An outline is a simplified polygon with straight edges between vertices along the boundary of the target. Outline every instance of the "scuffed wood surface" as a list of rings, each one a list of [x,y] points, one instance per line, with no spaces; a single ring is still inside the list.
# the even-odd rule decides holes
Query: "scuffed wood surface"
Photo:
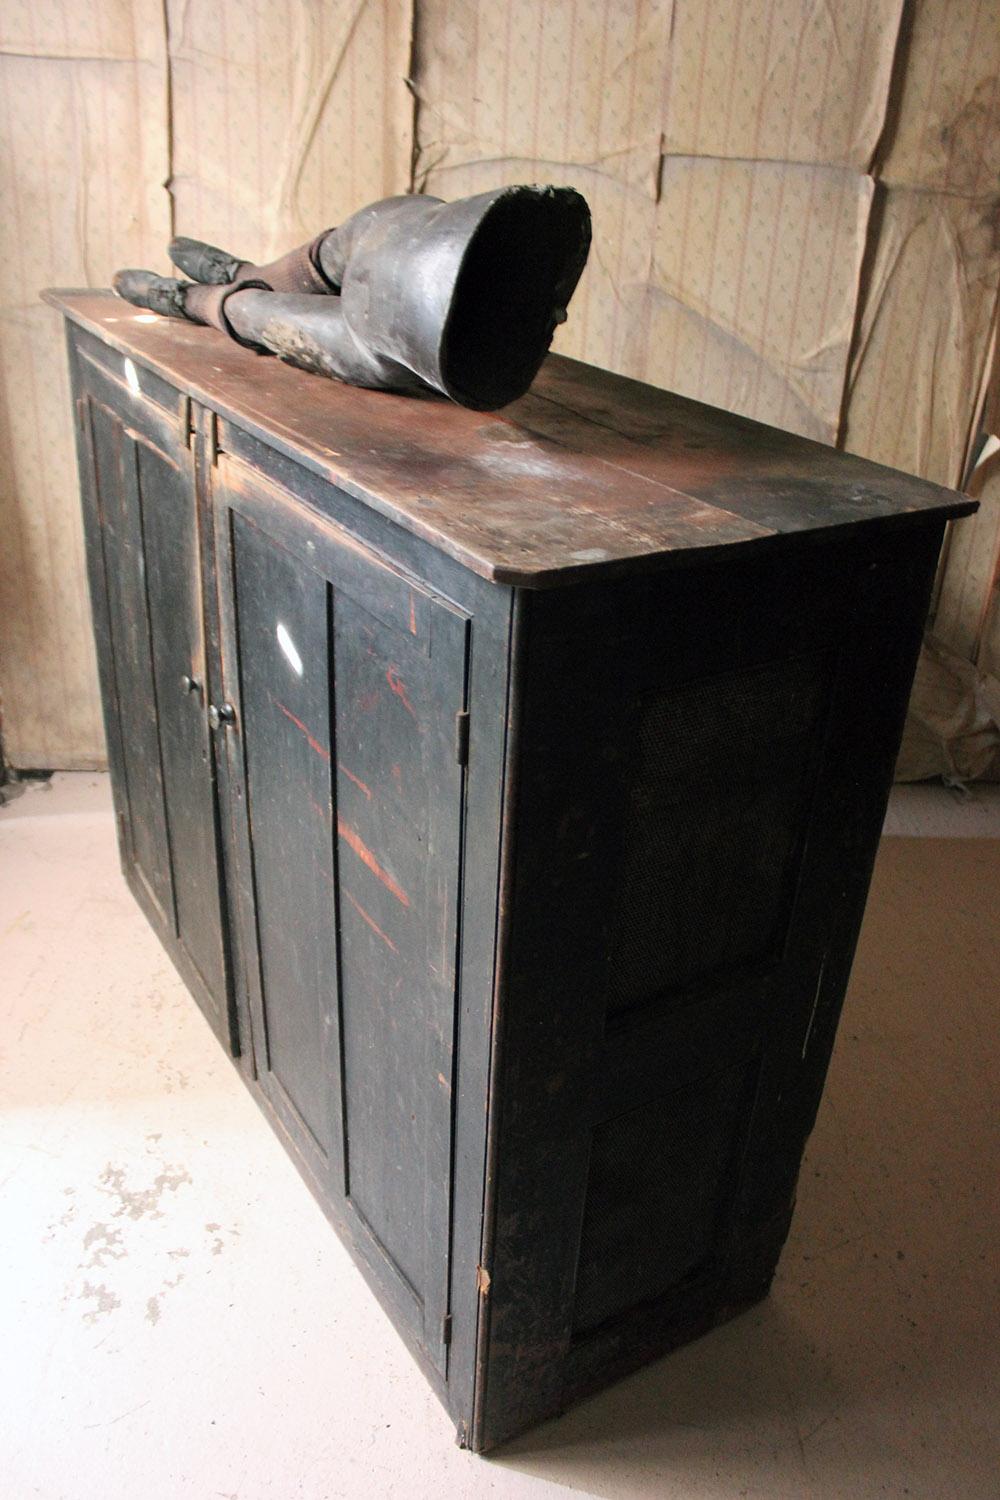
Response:
[[[534,587],[673,561],[728,544],[762,544],[788,534],[885,522],[912,512],[966,513],[975,504],[951,491],[787,433],[558,356],[550,356],[529,395],[499,413],[472,413],[436,397],[402,397],[337,385],[248,352],[212,330],[137,313],[107,292],[51,292],[46,299],[75,322],[254,434],[267,430],[271,443],[476,572],[496,581]]]

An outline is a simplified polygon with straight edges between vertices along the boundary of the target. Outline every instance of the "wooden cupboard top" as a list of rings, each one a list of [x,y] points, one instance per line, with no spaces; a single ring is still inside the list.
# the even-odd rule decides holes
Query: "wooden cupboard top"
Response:
[[[44,298],[67,318],[208,407],[326,478],[481,576],[505,584],[540,587],[661,566],[733,544],[764,546],[789,537],[900,523],[923,512],[956,517],[977,507],[961,494],[815,442],[564,357],[549,355],[529,394],[498,413],[473,413],[431,393],[421,398],[355,389],[284,365],[276,358],[255,355],[214,330],[137,311],[108,291],[49,291]]]

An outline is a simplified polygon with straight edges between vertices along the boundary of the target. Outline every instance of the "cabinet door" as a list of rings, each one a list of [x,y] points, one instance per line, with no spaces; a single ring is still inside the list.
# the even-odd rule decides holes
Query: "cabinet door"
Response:
[[[98,631],[110,758],[114,777],[124,866],[137,895],[169,945],[211,1025],[227,1045],[232,1045],[222,910],[212,750],[207,726],[197,516],[192,456],[157,411],[140,411],[131,423],[90,394],[79,407],[90,466],[89,551],[95,614],[103,613],[105,629]]]
[[[456,742],[456,715],[464,711],[468,621],[458,610],[232,459],[220,458],[215,492],[225,691],[235,716],[226,732],[240,846],[242,922],[259,1087],[332,1215],[383,1294],[441,1370],[446,1360],[452,1117],[452,1067],[463,779]]]

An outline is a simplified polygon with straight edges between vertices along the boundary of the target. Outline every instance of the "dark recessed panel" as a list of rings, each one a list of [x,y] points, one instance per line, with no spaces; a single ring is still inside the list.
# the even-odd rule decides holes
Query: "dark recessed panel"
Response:
[[[260,1067],[280,1089],[308,1143],[326,1158],[334,1142],[333,1017],[337,1002],[331,774],[328,603],[328,583],[239,515],[233,527],[236,595],[239,627],[242,719],[265,1036],[259,1039]]]
[[[577,1276],[573,1324],[575,1333],[584,1333],[632,1307],[661,1296],[703,1265],[710,1253],[734,1187],[736,1155],[742,1135],[750,1064],[742,1063],[599,1125],[594,1132]]]
[[[128,860],[168,932],[176,931],[175,905],[160,748],[146,580],[141,501],[135,439],[125,431],[119,417],[94,400],[90,404],[97,498],[100,509],[111,638],[111,662],[122,732],[123,784],[119,789],[128,810]]]
[[[631,795],[617,899],[608,988],[609,1015],[628,1010],[666,991],[688,986],[714,973],[768,960],[780,953],[790,912],[805,814],[814,779],[828,676],[828,657],[817,655],[720,675],[644,700],[640,709]]]

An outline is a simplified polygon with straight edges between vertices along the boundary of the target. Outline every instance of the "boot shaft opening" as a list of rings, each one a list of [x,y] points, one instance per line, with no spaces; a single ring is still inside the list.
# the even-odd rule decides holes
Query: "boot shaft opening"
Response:
[[[570,188],[518,188],[498,196],[478,225],[463,258],[442,340],[439,366],[448,393],[456,402],[475,409],[492,410],[507,404],[526,392],[539,368],[585,266],[591,238],[590,215],[585,199]]]

